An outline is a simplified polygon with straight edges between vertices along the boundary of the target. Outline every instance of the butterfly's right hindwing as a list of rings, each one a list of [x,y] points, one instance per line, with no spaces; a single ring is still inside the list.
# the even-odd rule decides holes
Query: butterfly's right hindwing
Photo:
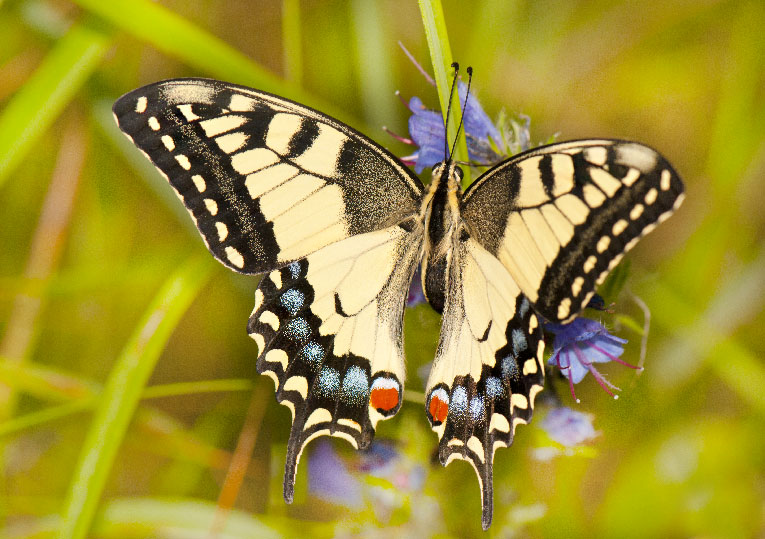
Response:
[[[422,187],[418,179],[382,148],[354,130],[322,114],[282,98],[235,85],[204,79],[180,79],[156,83],[133,91],[120,98],[113,107],[118,126],[167,178],[193,217],[210,251],[224,264],[242,273],[260,273],[282,267],[330,244],[355,235],[391,226],[418,212]]]
[[[258,371],[271,377],[275,382],[277,400],[292,410],[293,422],[288,447],[284,486],[285,499],[291,500],[297,464],[304,446],[316,436],[331,435],[344,438],[357,448],[365,448],[372,439],[377,422],[391,417],[400,409],[404,378],[402,330],[404,303],[411,278],[420,255],[423,228],[413,221],[411,226],[397,226],[352,237],[324,248],[305,258],[264,276],[256,292],[256,304],[248,325],[249,332],[259,346]]]
[[[480,485],[483,510],[482,526],[487,529],[492,519],[493,495],[493,458],[497,448],[511,446],[517,425],[531,421],[536,396],[543,388],[544,378],[542,328],[529,302],[504,266],[475,240],[466,234],[459,234],[460,240],[453,244],[446,273],[447,283],[441,334],[437,354],[428,380],[426,392],[426,412],[432,426],[439,436],[439,459],[444,466],[455,459],[466,460],[475,468]]]

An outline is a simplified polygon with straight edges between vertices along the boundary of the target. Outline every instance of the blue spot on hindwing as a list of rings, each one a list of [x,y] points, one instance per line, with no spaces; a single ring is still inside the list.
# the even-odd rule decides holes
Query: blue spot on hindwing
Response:
[[[295,289],[289,289],[284,292],[280,298],[280,302],[285,309],[289,312],[291,316],[295,316],[298,311],[303,307],[305,300],[305,294],[299,290]]]
[[[501,366],[502,375],[505,379],[509,379],[518,380],[520,375],[517,363],[514,357],[509,355],[502,359]]]
[[[460,418],[464,418],[465,414],[466,414],[468,402],[466,389],[462,386],[459,386],[454,389],[452,394],[449,412],[454,414]]]
[[[489,399],[496,399],[504,396],[505,392],[503,385],[500,379],[496,377],[492,376],[492,377],[487,378],[485,385],[486,396],[487,395]]]
[[[470,400],[469,407],[470,416],[473,421],[480,421],[484,419],[484,400],[481,395],[477,395]]]
[[[291,319],[284,327],[284,332],[291,340],[300,342],[308,340],[311,335],[311,329],[309,323],[302,317]]]
[[[325,356],[325,349],[318,343],[313,341],[306,344],[298,353],[296,357],[299,360],[308,364],[312,371],[318,371]]]
[[[287,268],[291,275],[292,279],[297,279],[301,274],[301,270],[299,260],[288,265]]]
[[[321,397],[326,398],[331,398],[337,395],[340,388],[340,374],[336,369],[329,367],[325,367],[320,372],[315,383],[315,393]]]
[[[513,351],[517,355],[521,352],[527,349],[528,346],[526,334],[520,329],[516,328],[513,329],[511,334]]]
[[[523,297],[520,303],[520,305],[518,309],[518,314],[520,318],[524,318],[526,315],[529,309],[529,302],[527,298]]]
[[[344,400],[350,405],[360,407],[368,404],[370,390],[369,385],[369,381],[366,373],[361,367],[354,365],[347,370],[342,383],[342,395]]]

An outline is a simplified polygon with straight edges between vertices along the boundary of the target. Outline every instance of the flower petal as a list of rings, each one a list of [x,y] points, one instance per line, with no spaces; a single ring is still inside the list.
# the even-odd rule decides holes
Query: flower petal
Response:
[[[499,132],[481,106],[474,93],[468,94],[467,104],[465,108],[464,120],[465,132],[475,137],[482,139],[487,139],[491,137],[497,145],[502,140]],[[458,93],[461,104],[465,102],[465,95],[467,91],[467,87],[464,83],[458,82]]]
[[[411,307],[425,302],[426,300],[422,286],[421,271],[419,265],[415,272],[409,288],[406,306]]]
[[[415,170],[418,174],[424,169],[444,160],[444,149],[445,131],[442,117],[440,113],[425,108],[421,100],[416,97],[411,97],[408,106],[412,114],[408,123],[410,137],[419,148],[418,152],[411,156],[415,163]],[[502,147],[502,138],[497,127],[493,124],[472,92],[467,98],[464,115],[464,126],[468,149],[469,158],[474,161],[485,164],[497,162],[501,157],[493,149],[492,142],[498,147]],[[459,98],[463,103],[468,87],[461,81],[458,85]]]
[[[589,371],[588,367],[582,362],[581,352],[574,344],[572,348],[569,352],[568,356],[570,360],[571,366],[568,372],[568,376],[570,376],[574,384],[579,384]]]
[[[335,451],[330,441],[326,439],[318,440],[309,457],[308,466],[308,484],[309,492],[319,498],[332,503],[355,509],[363,507],[363,497],[362,486],[359,480],[349,472],[344,462]]]
[[[574,447],[595,438],[598,434],[593,425],[593,419],[592,415],[579,412],[566,407],[560,407],[552,410],[543,418],[541,426],[547,432],[551,439],[567,447]]]
[[[439,113],[426,109],[419,98],[411,97],[409,104],[409,109],[413,113],[408,122],[410,137],[419,148],[418,152],[412,156],[415,161],[415,172],[420,173],[425,167],[430,167],[444,159],[444,143],[445,139],[443,121]]]
[[[607,362],[612,360],[621,356],[624,350],[622,344],[623,343],[614,342],[608,339],[598,337],[590,341],[590,344],[598,347],[594,349],[592,345],[587,348],[592,350],[588,354],[588,356],[592,362]],[[598,359],[595,359],[596,355]]]
[[[555,334],[553,345],[553,353],[547,364],[560,367],[562,374],[574,384],[580,383],[589,371],[603,385],[607,383],[593,366],[594,363],[606,363],[615,360],[626,365],[631,366],[618,359],[623,354],[623,346],[627,341],[609,334],[607,329],[597,321],[585,318],[579,317],[565,325],[550,323],[545,324],[545,329]]]

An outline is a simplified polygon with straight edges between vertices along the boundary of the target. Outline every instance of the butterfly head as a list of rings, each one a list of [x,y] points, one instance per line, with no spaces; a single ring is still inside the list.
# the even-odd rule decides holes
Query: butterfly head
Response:
[[[450,150],[447,142],[448,130],[448,122],[451,114],[454,91],[456,87],[459,73],[459,64],[455,62],[451,64],[455,71],[451,86],[449,98],[444,124],[444,152],[445,160],[434,165],[432,170],[431,181],[431,190],[435,190],[440,186],[451,192],[457,191],[461,192],[461,183],[464,175],[462,170],[452,157],[456,146],[459,133],[463,125],[468,96],[472,79],[472,67],[467,67],[468,79],[468,86],[456,135]]]
[[[433,166],[430,186],[432,190],[437,190],[439,186],[444,189],[450,192],[461,192],[461,184],[464,174],[458,163],[450,159],[446,161],[437,163]]]

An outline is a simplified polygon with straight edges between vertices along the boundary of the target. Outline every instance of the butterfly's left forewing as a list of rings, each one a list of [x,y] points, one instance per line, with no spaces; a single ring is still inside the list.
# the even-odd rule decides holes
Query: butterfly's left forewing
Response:
[[[495,448],[511,445],[516,426],[530,421],[536,395],[542,390],[544,378],[542,328],[528,301],[503,265],[467,233],[457,233],[453,242],[447,272],[447,286],[440,341],[427,386],[426,410],[430,421],[439,438],[439,457],[444,466],[456,458],[471,462],[480,481],[483,510],[483,525],[486,530],[492,519],[492,470]]]

